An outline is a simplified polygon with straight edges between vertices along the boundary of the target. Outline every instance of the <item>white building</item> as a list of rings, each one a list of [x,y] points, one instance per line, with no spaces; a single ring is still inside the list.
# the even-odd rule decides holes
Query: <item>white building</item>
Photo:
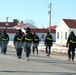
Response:
[[[34,32],[39,36],[40,40],[40,41],[44,41],[46,35],[49,30],[49,28],[46,28],[40,29],[37,27],[31,24],[27,23],[23,24],[19,24],[13,27],[13,28],[18,29],[24,29],[22,28],[27,29],[25,28],[30,27],[32,33],[34,33]],[[56,41],[56,29],[55,31],[56,26],[51,26],[50,29],[51,33],[53,37],[53,40]]]
[[[62,19],[59,24],[56,28],[56,44],[58,45],[65,46],[67,41],[67,39],[71,31],[75,31],[74,32],[76,36],[76,20],[74,19]]]

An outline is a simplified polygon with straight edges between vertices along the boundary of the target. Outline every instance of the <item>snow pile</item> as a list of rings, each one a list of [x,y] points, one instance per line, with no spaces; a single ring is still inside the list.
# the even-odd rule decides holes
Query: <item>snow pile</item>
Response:
[[[51,51],[60,52],[66,53],[65,52],[67,53],[68,48],[64,47],[56,46],[54,42],[52,47],[51,50]],[[40,42],[38,48],[39,50],[44,51],[45,51],[45,47],[44,42]],[[9,41],[8,46],[13,47],[14,47],[13,41]]]

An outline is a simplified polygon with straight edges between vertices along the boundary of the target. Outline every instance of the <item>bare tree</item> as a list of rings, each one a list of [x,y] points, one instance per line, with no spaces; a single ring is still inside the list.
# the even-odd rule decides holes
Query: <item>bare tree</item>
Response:
[[[27,20],[26,18],[25,23],[29,23],[33,25],[35,24],[35,21],[31,19],[29,20]]]

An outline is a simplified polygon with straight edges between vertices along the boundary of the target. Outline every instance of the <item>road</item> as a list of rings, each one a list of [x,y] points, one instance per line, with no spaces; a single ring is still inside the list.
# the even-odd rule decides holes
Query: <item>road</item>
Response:
[[[40,51],[39,55],[34,54],[34,56],[31,52],[30,59],[29,61],[26,61],[25,54],[23,51],[22,58],[20,59],[19,60],[16,56],[15,49],[13,48],[8,48],[7,54],[6,55],[0,54],[0,75],[76,75],[76,60],[74,61],[67,61],[67,57],[66,56],[62,56],[52,55],[50,57],[46,57],[45,53],[41,52]]]

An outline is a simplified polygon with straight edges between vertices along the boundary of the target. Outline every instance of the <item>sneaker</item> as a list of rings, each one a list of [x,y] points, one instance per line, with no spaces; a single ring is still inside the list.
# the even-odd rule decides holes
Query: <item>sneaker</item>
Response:
[[[50,57],[50,55],[48,54],[46,54],[46,57]]]
[[[6,52],[4,52],[4,55],[6,55]]]
[[[38,53],[37,54],[38,56]]]
[[[33,52],[33,54],[34,54],[34,53]]]
[[[70,58],[67,60],[70,61],[72,59]]]
[[[71,60],[74,61],[74,59]]]
[[[18,57],[21,58],[21,56]]]
[[[29,61],[29,58],[27,56],[27,61]]]
[[[50,57],[50,54],[48,54],[48,57]]]
[[[18,59],[22,58],[20,57],[22,56],[18,56]]]

